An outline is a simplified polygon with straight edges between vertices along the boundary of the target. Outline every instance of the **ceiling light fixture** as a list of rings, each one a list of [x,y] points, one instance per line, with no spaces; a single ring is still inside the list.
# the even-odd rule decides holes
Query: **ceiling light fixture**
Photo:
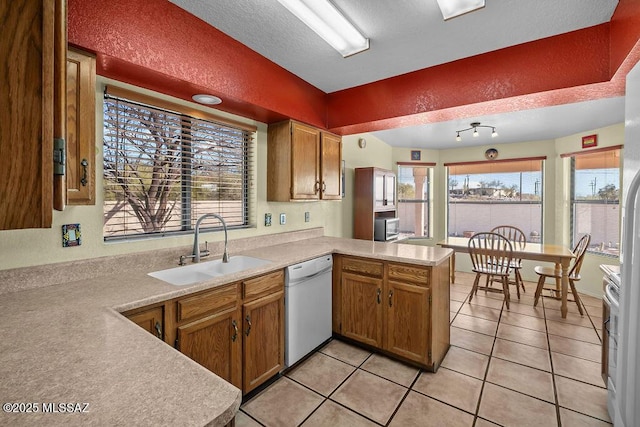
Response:
[[[439,6],[445,21],[450,19],[476,10],[485,7],[485,0],[437,0]]]
[[[472,134],[474,138],[479,136],[478,129],[479,128],[491,128],[492,130],[491,137],[494,138],[498,136],[498,134],[495,127],[491,126],[483,125],[482,126],[480,122],[472,122],[471,124],[470,122],[470,127],[465,129],[459,130],[456,131],[456,141],[460,142],[462,139],[460,134],[466,131],[473,130],[473,134]]]
[[[345,57],[353,55],[369,49],[369,39],[365,38],[331,2],[327,0],[277,0],[285,7],[314,31],[335,49]]]
[[[192,96],[193,100],[199,103],[209,105],[216,105],[222,103],[222,99],[218,97],[213,95],[207,94],[196,94]]]

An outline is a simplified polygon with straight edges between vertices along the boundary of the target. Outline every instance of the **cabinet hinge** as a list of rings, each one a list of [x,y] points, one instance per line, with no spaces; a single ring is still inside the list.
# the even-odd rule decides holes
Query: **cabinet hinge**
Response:
[[[179,349],[179,342],[177,338],[176,338],[174,343],[174,347],[175,349]]]
[[[54,138],[53,143],[53,169],[54,175],[65,175],[65,165],[66,161],[65,156],[65,142],[64,138]]]
[[[428,358],[430,361],[432,357],[432,353],[429,349],[428,354]]]

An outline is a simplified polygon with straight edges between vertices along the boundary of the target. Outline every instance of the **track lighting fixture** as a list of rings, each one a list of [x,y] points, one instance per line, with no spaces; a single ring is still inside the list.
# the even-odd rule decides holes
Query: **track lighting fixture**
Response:
[[[488,128],[492,129],[491,137],[494,138],[498,136],[498,134],[495,127],[491,126],[483,125],[479,122],[471,122],[469,128],[464,129],[456,131],[456,141],[460,142],[462,140],[461,133],[466,131],[473,130],[472,136],[475,138],[479,136],[478,128]]]

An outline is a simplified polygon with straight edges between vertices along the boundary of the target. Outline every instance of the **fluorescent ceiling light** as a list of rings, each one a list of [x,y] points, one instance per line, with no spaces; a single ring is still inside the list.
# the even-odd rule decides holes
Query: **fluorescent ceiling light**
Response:
[[[369,49],[369,39],[365,38],[338,10],[329,0],[277,0],[285,7],[308,26],[321,37],[344,57],[350,56],[363,51]]]
[[[459,16],[466,13],[471,12],[484,7],[485,5],[485,0],[437,0],[439,6],[443,15],[445,21],[452,18]]]

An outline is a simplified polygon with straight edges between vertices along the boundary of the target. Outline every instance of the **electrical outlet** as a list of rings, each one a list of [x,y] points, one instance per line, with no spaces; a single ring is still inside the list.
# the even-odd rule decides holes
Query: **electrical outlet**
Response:
[[[280,216],[280,225],[282,225],[286,224],[286,215],[285,213],[281,213]]]
[[[272,217],[271,213],[265,213],[265,218],[264,223],[265,227],[271,227]]]
[[[310,214],[309,212],[305,212],[304,216],[304,220],[305,222],[309,222],[310,220]]]

